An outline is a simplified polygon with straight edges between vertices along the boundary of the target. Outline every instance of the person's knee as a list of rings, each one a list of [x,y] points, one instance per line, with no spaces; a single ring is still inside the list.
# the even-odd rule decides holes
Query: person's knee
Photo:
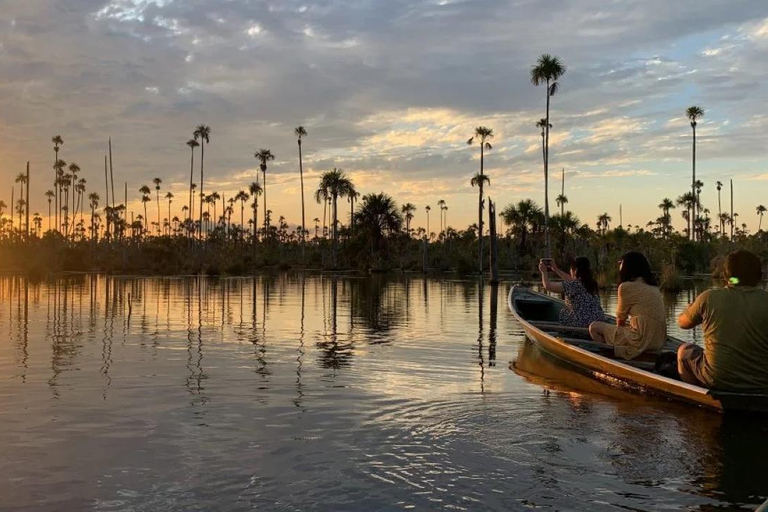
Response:
[[[602,330],[599,322],[592,322],[588,327],[588,331],[592,339],[597,339],[602,336],[601,335]]]

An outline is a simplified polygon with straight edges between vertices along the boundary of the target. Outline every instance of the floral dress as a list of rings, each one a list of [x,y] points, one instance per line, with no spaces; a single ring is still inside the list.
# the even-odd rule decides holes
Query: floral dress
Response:
[[[588,292],[584,285],[577,279],[570,281],[565,281],[562,283],[565,300],[565,305],[560,312],[560,322],[564,325],[574,327],[587,327],[593,322],[601,322],[605,321],[605,315],[599,300],[599,297]]]

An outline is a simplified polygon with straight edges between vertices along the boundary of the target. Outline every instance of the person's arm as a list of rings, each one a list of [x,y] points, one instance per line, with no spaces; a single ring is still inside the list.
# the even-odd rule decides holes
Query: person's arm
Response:
[[[555,282],[551,282],[549,279],[548,268],[544,262],[539,262],[539,269],[541,273],[542,279],[542,286],[548,291],[555,293],[563,293],[563,288],[562,283]]]
[[[708,292],[704,292],[697,297],[695,301],[688,306],[685,311],[680,314],[678,318],[678,326],[682,329],[691,329],[701,324],[703,320],[704,312],[706,305],[706,301],[708,296]]]
[[[551,263],[551,267],[554,272],[565,282],[569,282],[573,280],[573,278],[570,274],[565,272],[560,269],[559,269],[554,260],[552,260]]]
[[[629,311],[630,305],[625,295],[626,293],[626,288],[621,284],[618,288],[618,303],[616,315],[616,326],[624,326],[626,322],[629,315]]]

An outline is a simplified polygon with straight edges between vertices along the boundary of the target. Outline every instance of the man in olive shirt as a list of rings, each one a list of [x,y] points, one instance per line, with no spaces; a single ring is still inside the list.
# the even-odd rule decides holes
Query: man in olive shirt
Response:
[[[741,250],[728,255],[725,266],[725,275],[728,285],[724,288],[705,291],[677,318],[680,328],[689,329],[701,324],[704,336],[704,348],[693,344],[686,344],[680,347],[677,355],[679,372],[683,381],[708,388],[731,391],[768,393],[768,292],[757,287],[762,279],[762,265],[760,259],[752,252]]]

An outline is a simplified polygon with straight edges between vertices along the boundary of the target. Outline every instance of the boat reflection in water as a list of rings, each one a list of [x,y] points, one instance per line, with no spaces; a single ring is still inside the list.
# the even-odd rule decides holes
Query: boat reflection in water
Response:
[[[735,505],[745,507],[734,510],[753,510],[768,491],[768,473],[765,469],[768,458],[768,423],[764,419],[731,414],[725,415],[648,395],[640,395],[604,384],[582,373],[575,367],[544,352],[535,344],[527,340],[520,345],[516,360],[509,365],[513,370],[530,382],[543,387],[545,394],[564,397],[571,407],[571,428],[577,422],[583,422],[585,427],[597,416],[615,425],[611,431],[616,435],[607,442],[610,450],[616,450],[615,467],[618,474],[638,472],[637,462],[658,464],[649,474],[657,474],[659,479],[675,467],[684,472],[689,473],[700,467],[701,472],[690,492],[719,501],[725,496]],[[597,405],[607,405],[612,410],[607,419],[604,412],[597,411]],[[645,416],[643,431],[639,431],[639,423],[630,419]],[[700,510],[721,510],[713,504],[711,508],[705,506]],[[647,485],[654,486],[654,481],[648,481]],[[649,452],[658,452],[650,457]]]

